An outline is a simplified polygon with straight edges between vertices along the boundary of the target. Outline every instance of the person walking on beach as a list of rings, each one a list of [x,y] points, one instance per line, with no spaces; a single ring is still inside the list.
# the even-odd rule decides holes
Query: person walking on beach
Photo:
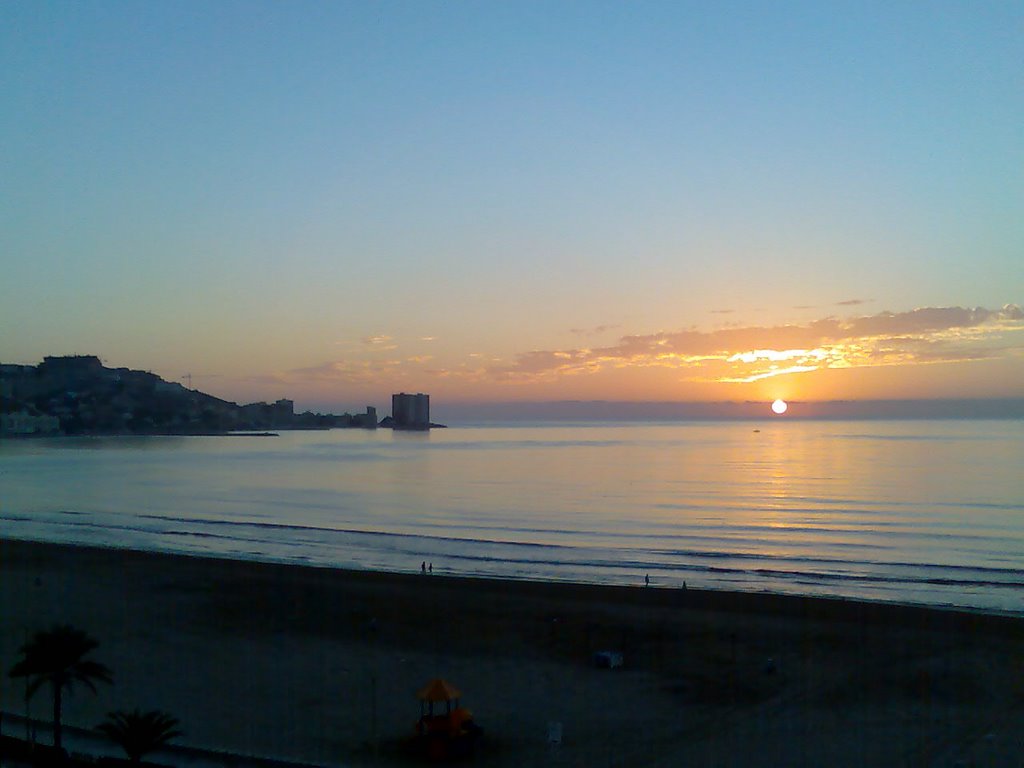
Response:
[[[426,566],[426,561],[421,562],[421,573],[425,575],[427,573]]]
[[[645,574],[645,586],[649,588],[650,582],[649,574]]]
[[[432,562],[429,565],[429,573],[432,574],[433,569]]]

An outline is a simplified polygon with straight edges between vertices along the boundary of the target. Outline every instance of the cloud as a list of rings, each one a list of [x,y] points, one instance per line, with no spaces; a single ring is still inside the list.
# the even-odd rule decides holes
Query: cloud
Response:
[[[763,379],[779,375],[810,372],[818,369],[818,366],[812,365],[795,365],[782,368],[774,367],[762,372],[743,377],[723,377],[716,380],[721,383],[751,383]]]
[[[569,329],[569,333],[580,336],[592,336],[601,334],[619,327],[619,325],[603,324],[589,328],[573,328]]]
[[[517,355],[511,364],[488,368],[489,377],[503,381],[547,380],[625,367],[661,367],[678,369],[694,380],[737,383],[828,368],[846,368],[887,365],[905,365],[985,359],[1006,354],[1008,350],[1024,351],[1024,312],[1014,304],[998,309],[947,307],[927,307],[899,313],[887,312],[845,319],[830,316],[799,325],[729,327],[712,331],[689,330],[622,336],[614,346],[555,350],[534,350]],[[993,346],[1002,336],[1017,334],[1009,346]]]
[[[719,315],[731,314],[736,311],[733,309],[712,309],[710,314],[721,314]]]
[[[402,362],[398,360],[348,360],[323,363],[316,366],[292,369],[281,374],[282,380],[289,382],[299,381],[304,382],[317,381],[336,382],[334,381],[357,382],[374,381],[383,374],[391,374],[402,366]]]
[[[363,345],[367,346],[379,351],[390,351],[398,348],[397,344],[391,343],[393,337],[381,334],[362,338],[361,341]]]
[[[685,381],[744,384],[777,376],[798,375],[818,370],[889,366],[905,366],[974,361],[1024,355],[1024,310],[1011,303],[999,309],[948,307],[925,307],[903,312],[887,312],[843,318],[828,315],[802,324],[733,326],[707,331],[692,328],[678,331],[623,335],[614,344],[563,349],[538,349],[522,352],[503,362],[479,351],[468,353],[463,363],[426,368],[431,356],[413,356],[402,359],[345,359],[287,371],[270,377],[276,383],[320,382],[365,383],[399,382],[408,376],[475,382],[495,382],[524,385],[627,369],[660,368],[677,371]],[[379,336],[363,341],[376,352],[386,350],[389,337]]]
[[[856,306],[864,304],[873,301],[872,299],[859,299],[855,298],[836,302],[836,306]]]

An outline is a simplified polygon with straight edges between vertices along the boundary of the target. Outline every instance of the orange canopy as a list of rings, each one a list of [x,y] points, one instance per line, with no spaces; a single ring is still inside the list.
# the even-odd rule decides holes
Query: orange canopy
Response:
[[[417,698],[423,701],[433,702],[448,701],[460,698],[462,694],[456,688],[446,681],[440,678],[436,678],[428,683],[417,695]]]

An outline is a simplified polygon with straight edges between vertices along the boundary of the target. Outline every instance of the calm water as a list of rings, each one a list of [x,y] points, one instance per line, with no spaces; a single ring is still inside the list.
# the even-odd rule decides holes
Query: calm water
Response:
[[[778,422],[746,423],[466,427],[417,434],[350,430],[286,433],[277,438],[197,437],[106,438],[5,441],[0,445],[0,536],[362,568],[415,571],[425,559],[438,572],[535,579],[640,584],[647,573],[654,584],[834,595],[1024,612],[1024,421],[849,422]]]

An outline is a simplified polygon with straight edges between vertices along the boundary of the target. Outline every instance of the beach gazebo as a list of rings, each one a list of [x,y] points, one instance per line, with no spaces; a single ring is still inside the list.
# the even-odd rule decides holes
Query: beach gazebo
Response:
[[[461,692],[450,683],[442,678],[434,678],[416,694],[422,708],[416,731],[421,750],[432,759],[441,759],[468,754],[481,733],[481,729],[474,723],[472,713],[460,705]],[[443,701],[444,710],[440,712],[440,705]]]
[[[416,694],[421,703],[421,717],[435,717],[434,705],[444,702],[446,707],[445,717],[449,716],[453,710],[452,703],[454,701],[454,708],[458,709],[461,692],[443,678],[435,678]]]

